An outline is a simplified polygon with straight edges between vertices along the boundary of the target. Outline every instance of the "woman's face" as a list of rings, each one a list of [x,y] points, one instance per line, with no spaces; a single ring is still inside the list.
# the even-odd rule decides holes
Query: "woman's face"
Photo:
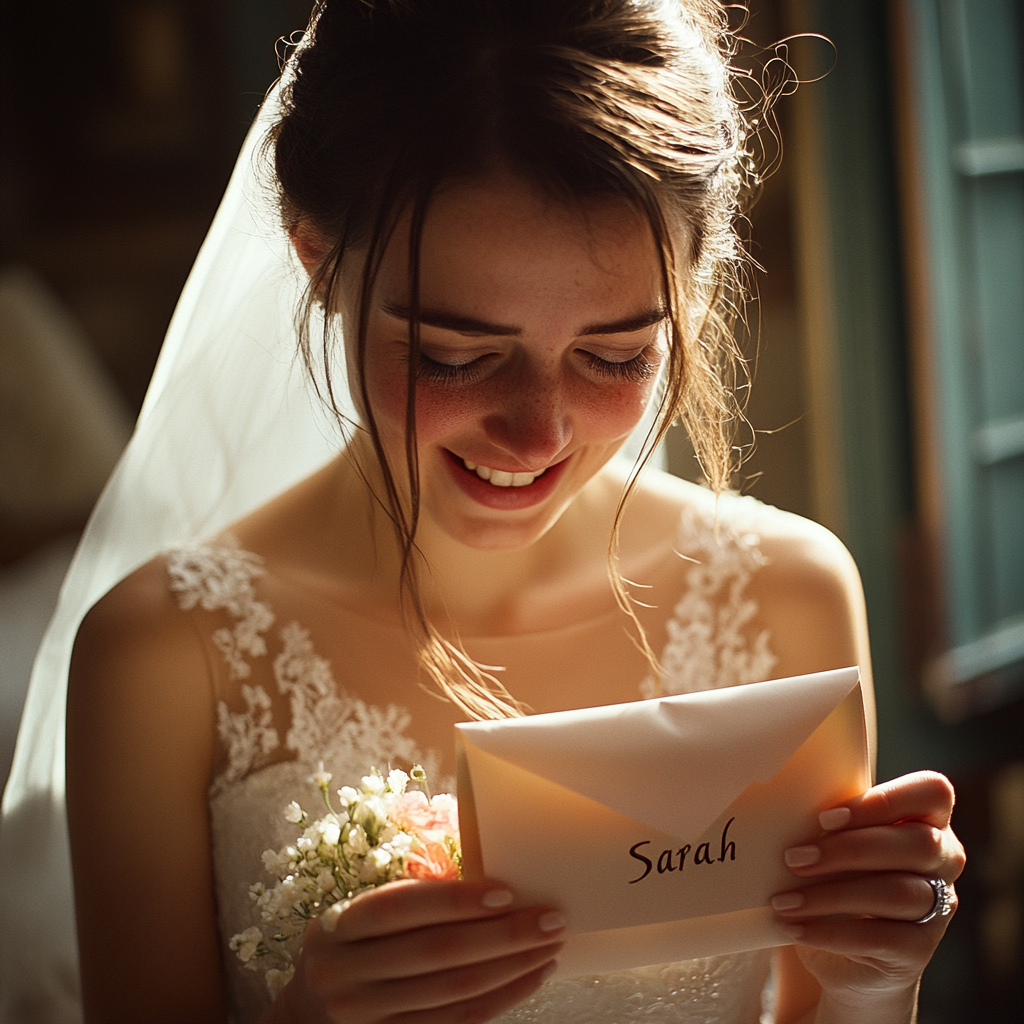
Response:
[[[605,200],[575,211],[550,202],[514,177],[496,177],[476,183],[456,183],[439,192],[430,207],[422,237],[420,297],[421,349],[415,408],[421,487],[421,516],[454,539],[479,550],[522,548],[543,535],[620,446],[644,413],[664,351],[665,315],[658,256],[649,226],[624,202]],[[386,252],[374,290],[369,318],[365,364],[367,395],[396,478],[404,479],[409,305],[407,227],[403,224]],[[354,300],[359,274],[345,278],[345,337],[354,338]]]

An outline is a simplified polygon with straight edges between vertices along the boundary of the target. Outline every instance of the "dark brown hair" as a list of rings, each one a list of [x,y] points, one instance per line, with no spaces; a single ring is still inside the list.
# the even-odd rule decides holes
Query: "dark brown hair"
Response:
[[[630,479],[618,516],[646,456],[675,419],[683,420],[708,483],[721,491],[735,468],[733,434],[741,417],[736,398],[736,375],[744,367],[730,329],[738,307],[743,254],[735,229],[742,194],[753,176],[744,146],[744,123],[731,87],[731,37],[722,5],[714,0],[334,0],[317,4],[309,30],[287,70],[282,113],[271,138],[285,226],[307,223],[327,245],[313,276],[299,330],[306,367],[326,373],[324,391],[334,410],[332,317],[326,316],[320,355],[311,342],[310,313],[316,300],[336,309],[342,258],[356,248],[364,258],[355,350],[366,429],[379,461],[385,492],[379,499],[394,523],[403,552],[402,592],[419,638],[420,662],[443,691],[475,717],[516,713],[517,703],[457,645],[445,640],[425,615],[416,583],[415,537],[419,507],[415,393],[419,355],[418,288],[420,241],[431,198],[443,181],[470,178],[500,165],[558,201],[573,205],[608,196],[625,199],[649,222],[660,258],[670,334],[668,364],[659,420]],[[409,214],[410,342],[405,454],[410,493],[404,496],[383,448],[362,374],[370,299],[382,256],[400,218]],[[637,627],[638,642],[654,663],[615,564],[616,535],[612,534],[609,560],[617,599]]]

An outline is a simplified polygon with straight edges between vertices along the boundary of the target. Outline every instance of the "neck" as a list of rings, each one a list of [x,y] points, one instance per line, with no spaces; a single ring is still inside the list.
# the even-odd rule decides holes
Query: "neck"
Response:
[[[442,631],[468,636],[484,636],[538,631],[609,608],[610,594],[607,578],[607,547],[622,482],[614,471],[604,470],[580,492],[550,530],[530,545],[504,550],[478,550],[453,539],[426,515],[421,515],[416,534],[416,566],[419,590],[426,612]],[[340,539],[346,573],[354,575],[373,600],[394,608],[399,591],[401,553],[395,528],[373,493],[383,497],[385,490],[379,468],[365,441],[356,444],[338,461],[337,510],[331,521],[343,525],[345,537]]]

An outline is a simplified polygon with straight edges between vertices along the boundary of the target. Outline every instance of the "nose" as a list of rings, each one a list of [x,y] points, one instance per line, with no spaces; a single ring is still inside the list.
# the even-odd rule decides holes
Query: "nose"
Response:
[[[483,420],[484,433],[491,443],[506,453],[526,471],[535,471],[554,464],[573,438],[572,423],[564,385],[558,378],[557,372],[526,372],[515,375],[515,379],[506,381],[495,407]]]

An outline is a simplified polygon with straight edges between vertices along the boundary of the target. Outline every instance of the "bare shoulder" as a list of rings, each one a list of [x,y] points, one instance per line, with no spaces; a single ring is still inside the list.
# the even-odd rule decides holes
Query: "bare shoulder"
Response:
[[[100,750],[117,751],[122,758],[138,758],[147,766],[146,771],[171,768],[176,758],[186,752],[197,773],[194,781],[205,789],[214,743],[215,715],[212,682],[206,651],[188,615],[181,612],[168,585],[167,569],[163,558],[157,558],[130,575],[100,600],[84,618],[75,641],[68,681],[68,755],[71,768],[84,760],[90,768]]]
[[[781,615],[805,617],[811,615],[815,619],[845,619],[862,611],[863,594],[856,564],[844,544],[828,529],[806,518],[760,503],[752,517],[752,526],[757,535],[764,562],[755,583],[763,598],[767,615],[776,607]]]
[[[757,603],[759,624],[769,632],[777,658],[776,673],[781,676],[860,664],[865,677],[870,678],[866,617],[862,587],[855,562],[842,542],[830,531],[815,522],[746,497],[729,494],[717,495],[706,488],[654,470],[643,474],[631,510],[634,545],[640,543],[639,535],[677,535],[681,518],[688,513],[699,521],[723,528],[728,535],[755,538],[760,561],[748,584],[748,596]]]
[[[75,641],[72,676],[80,676],[83,670],[94,667],[109,671],[122,662],[162,664],[171,667],[169,662],[184,668],[205,669],[205,657],[188,617],[182,614],[169,585],[165,558],[157,557],[126,577],[94,605],[84,618]]]
[[[180,611],[169,588],[165,561],[159,557],[127,577],[93,607],[81,625],[73,653],[67,700],[67,806],[76,901],[83,1002],[87,1019],[168,1021],[224,1019],[207,801],[216,741],[216,717],[210,677],[204,649],[188,615]],[[132,854],[110,870],[113,837],[122,836],[130,830]],[[125,893],[145,894],[144,898],[124,900]]]
[[[843,542],[824,526],[803,517],[768,505],[758,504],[754,518],[755,528],[766,563],[763,575],[772,586],[809,588],[820,596],[830,595],[848,597],[860,593],[860,578],[855,562]]]
[[[757,602],[759,622],[768,632],[777,661],[774,675],[782,677],[856,665],[860,668],[868,714],[870,745],[874,746],[874,705],[866,607],[859,572],[847,548],[833,533],[817,523],[763,504],[758,506],[755,526],[764,563],[752,580],[748,593]]]
[[[810,520],[749,498],[729,493],[717,495],[707,488],[652,469],[641,477],[626,523],[635,532],[657,536],[678,533],[682,517],[688,513],[703,523],[724,528],[727,534],[751,533],[757,536],[759,549],[764,557],[764,568],[759,574],[767,586],[788,589],[792,587],[836,594],[859,591],[859,577],[854,561],[841,541],[826,528]]]

